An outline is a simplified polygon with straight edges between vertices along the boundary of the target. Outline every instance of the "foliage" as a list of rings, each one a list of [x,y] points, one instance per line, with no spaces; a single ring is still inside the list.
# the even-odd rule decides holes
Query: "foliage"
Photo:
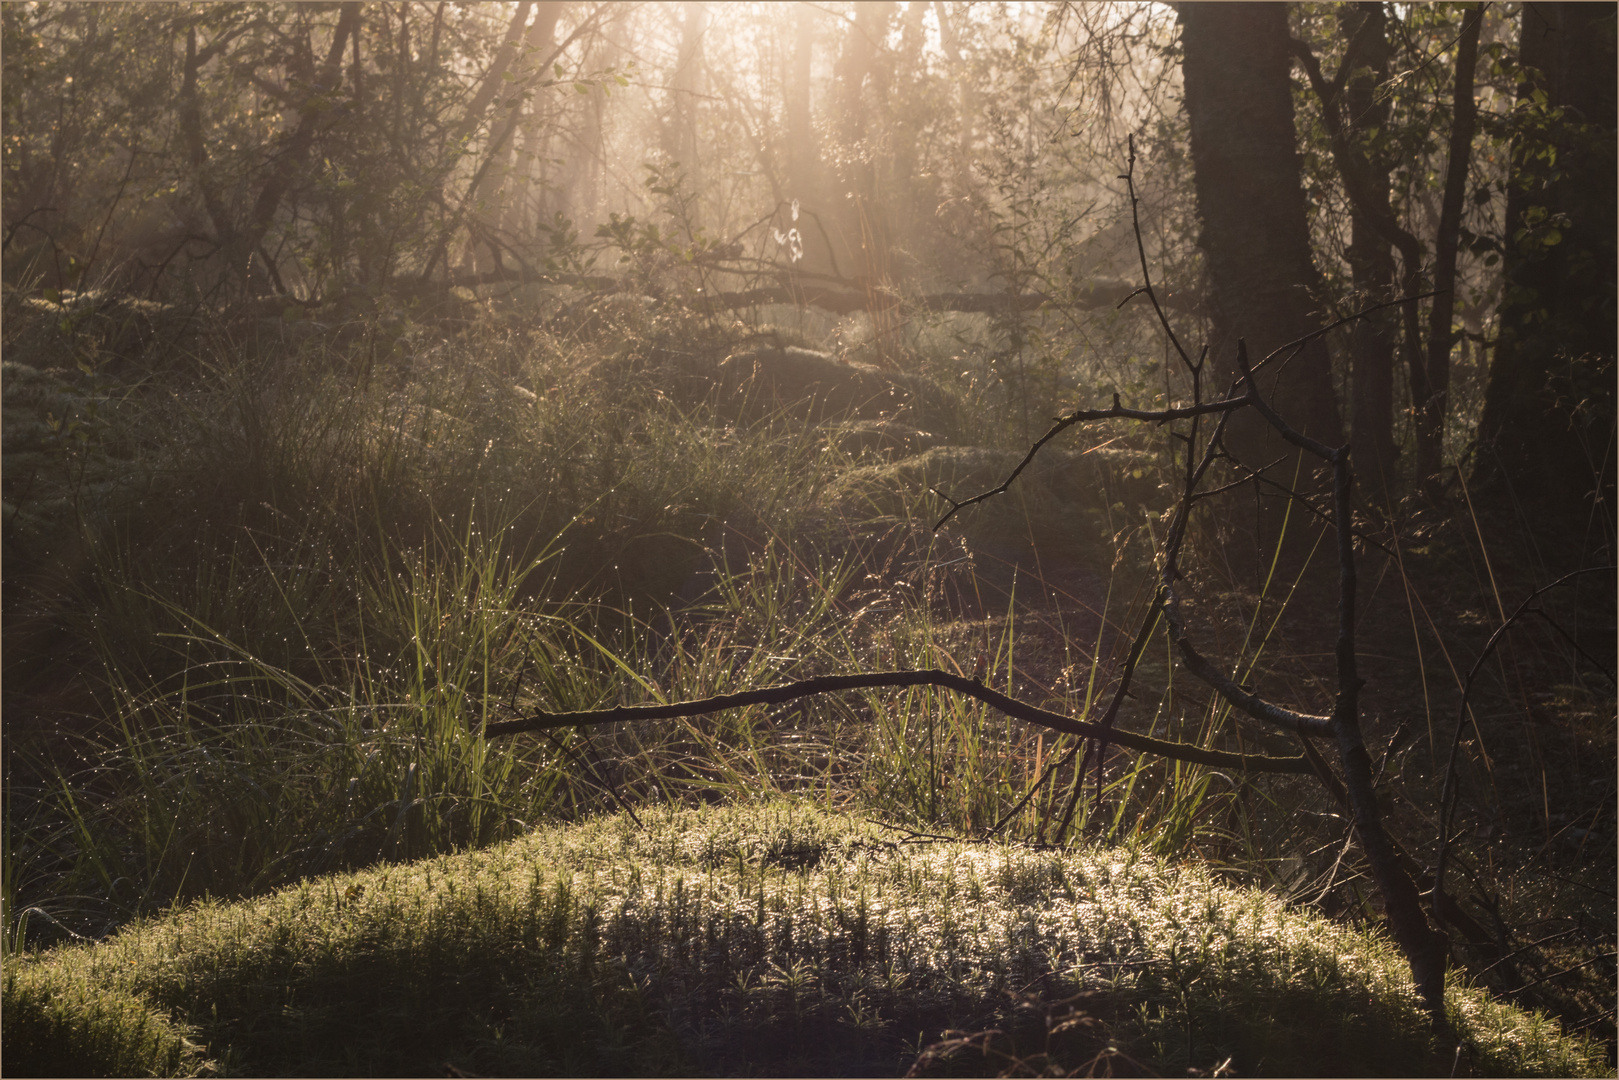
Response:
[[[952,540],[922,538],[911,476],[838,451],[838,436],[778,423],[738,429],[715,402],[679,403],[650,384],[636,397],[636,355],[666,349],[628,323],[594,346],[608,354],[587,374],[545,339],[488,337],[458,347],[458,365],[421,357],[407,381],[357,378],[342,368],[365,355],[326,354],[324,366],[221,366],[166,393],[143,392],[109,416],[106,443],[136,448],[121,454],[65,441],[93,483],[17,508],[9,522],[7,570],[36,626],[11,649],[13,701],[71,672],[75,711],[12,741],[10,790],[38,810],[37,825],[8,839],[12,911],[35,908],[33,938],[100,929],[192,895],[249,895],[314,873],[489,844],[548,816],[652,797],[847,784],[899,819],[969,828],[996,818],[1020,795],[1035,734],[999,723],[992,750],[978,711],[947,710],[930,694],[774,716],[758,712],[670,731],[620,730],[600,746],[580,735],[537,747],[485,742],[475,732],[485,721],[527,708],[590,708],[631,694],[691,698],[813,671],[848,670],[898,655],[970,668],[969,645],[935,637],[934,606],[978,583],[948,569]],[[1075,526],[1100,539],[1112,507],[1030,503],[1026,525],[1055,543]],[[1109,473],[1105,456],[1072,461],[1058,486],[1068,502]],[[859,580],[866,549],[908,536],[888,558],[916,562],[894,577]],[[1103,645],[1100,621],[1066,658],[1069,699]],[[1012,619],[996,650],[995,670],[1023,679]],[[791,540],[796,532],[847,546],[812,564]],[[83,644],[42,669],[37,659],[58,631]],[[988,514],[965,537],[1016,536]],[[812,522],[829,511],[845,521],[843,540]],[[1055,791],[1028,810],[1052,829]],[[8,387],[33,388],[34,369],[14,368]],[[1131,826],[1150,835],[1153,812]]]
[[[545,741],[483,740],[479,725],[531,711],[691,698],[822,673],[908,665],[975,671],[1019,697],[1077,716],[1107,697],[1145,594],[1176,434],[1090,429],[1015,485],[1011,499],[932,530],[941,502],[995,484],[1053,412],[1112,397],[1159,408],[1188,396],[1138,298],[1116,313],[1089,307],[1087,289],[1140,274],[1119,167],[1128,135],[1141,147],[1142,242],[1179,319],[1200,320],[1201,264],[1172,10],[1128,5],[811,5],[788,20],[766,5],[0,5],[0,224],[4,228],[5,924],[7,1021],[71,1034],[108,1068],[201,1069],[186,1024],[118,983],[81,1001],[50,980],[97,949],[33,951],[228,897],[264,904],[448,857],[602,812],[796,792],[925,832],[1014,837],[1034,847],[1006,857],[1068,866],[1039,846],[1097,842],[1205,867],[1355,923],[1379,919],[1333,806],[1311,785],[1110,756],[1081,772],[1080,746],[940,693],[871,694],[661,726],[622,724]],[[1612,846],[1611,701],[1606,632],[1558,593],[1492,657],[1458,716],[1466,662],[1547,567],[1472,516],[1465,484],[1434,506],[1401,481],[1366,518],[1368,737],[1402,842],[1427,859],[1450,738],[1458,743],[1452,877],[1475,929],[1455,935],[1456,957],[1491,991],[1611,1030]],[[1557,180],[1569,116],[1517,90],[1514,8],[1484,11],[1475,140],[1461,225],[1446,461],[1464,462],[1502,304],[1501,256],[1557,252],[1568,226],[1550,210],[1508,223],[1505,196]],[[572,1071],[696,1067],[687,1030],[604,952],[591,982],[563,969],[500,983],[513,1024],[476,1014],[463,1064]],[[1376,87],[1391,120],[1353,145],[1391,175],[1395,219],[1431,253],[1462,10],[1389,7],[1397,72]],[[1314,610],[1300,579],[1188,593],[1187,604],[1240,678],[1326,701],[1321,665],[1283,627]],[[792,402],[741,398],[720,374],[723,360],[789,344],[879,365],[927,402],[879,419],[816,416]],[[1298,68],[1294,96],[1325,313],[1361,306],[1346,253],[1348,197],[1319,100]],[[1156,638],[1120,722],[1206,747],[1255,748],[1229,708],[1186,685]],[[819,971],[782,952],[748,986],[705,988],[745,1028],[739,1047],[827,1028]],[[1155,982],[1161,1012],[1092,1016],[1162,1067],[1219,1066],[1197,986]],[[1011,1063],[1036,1048],[1059,1000],[981,999],[924,1024]],[[1457,990],[1478,1069],[1586,1068],[1521,1049],[1555,1036],[1477,994]],[[1343,5],[1294,5],[1293,30],[1332,76],[1346,60]],[[902,1065],[923,1049],[874,1020],[855,980],[843,1034]],[[928,311],[943,289],[1042,295],[1034,305]],[[1222,521],[1198,515],[1190,569],[1219,579]],[[812,297],[821,285],[858,298],[851,313],[727,296]],[[1583,366],[1550,392],[1594,401]],[[298,1021],[299,1003],[278,1001],[263,1030]],[[582,1058],[558,1048],[578,1029],[596,1033]],[[771,237],[793,221],[803,258]]]

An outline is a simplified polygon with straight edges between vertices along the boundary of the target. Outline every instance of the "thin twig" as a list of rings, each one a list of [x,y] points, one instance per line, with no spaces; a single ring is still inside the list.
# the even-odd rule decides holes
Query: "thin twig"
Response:
[[[1481,975],[1531,949],[1536,948],[1547,943],[1579,932],[1582,928],[1578,926],[1552,934],[1525,945],[1499,958],[1472,974]]]
[[[1018,802],[985,833],[985,839],[993,838],[1025,807],[1032,798],[1051,778],[1071,761],[1084,741],[1074,743],[1061,758],[1046,766],[1042,774],[1025,792]]]
[[[1491,636],[1472,666],[1464,682],[1462,696],[1458,708],[1458,717],[1448,757],[1439,811],[1439,831],[1434,874],[1436,892],[1442,890],[1450,839],[1449,822],[1454,806],[1456,765],[1462,736],[1470,718],[1469,701],[1473,683],[1483,665],[1513,625],[1530,610],[1530,605],[1543,594],[1586,574],[1615,572],[1615,566],[1585,568],[1568,573],[1529,594]]]
[[[1132,217],[1137,226],[1134,231],[1144,284],[1136,293],[1144,293],[1151,302],[1161,326],[1187,369],[1195,375],[1199,372],[1206,357],[1206,347],[1198,362],[1194,364],[1171,327],[1152,286],[1149,267],[1140,228],[1137,207],[1139,200],[1134,188],[1133,177],[1136,158],[1133,133],[1128,136],[1128,169],[1124,177],[1131,203]]]
[[[1513,990],[1507,992],[1506,996],[1511,997],[1544,982],[1567,975],[1603,960],[1613,960],[1619,953],[1609,952],[1592,957],[1567,969],[1540,977]]]
[[[1024,457],[999,486],[959,502],[933,486],[929,490],[951,504],[951,509],[933,525],[934,530],[939,529],[961,510],[1006,492],[1012,483],[1034,459],[1041,449],[1061,432],[1077,424],[1105,419],[1123,418],[1152,423],[1163,423],[1205,414],[1230,412],[1246,406],[1249,402],[1246,396],[1201,404],[1157,410],[1142,410],[1123,406],[1119,394],[1115,393],[1113,406],[1103,409],[1080,409],[1056,420],[1048,431],[1033,443]]]

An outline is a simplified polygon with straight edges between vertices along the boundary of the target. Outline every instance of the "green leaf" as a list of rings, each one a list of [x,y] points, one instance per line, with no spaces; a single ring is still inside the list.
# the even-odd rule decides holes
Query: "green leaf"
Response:
[[[1563,237],[1561,231],[1555,228],[1548,228],[1540,238],[1542,245],[1548,247],[1559,245]]]

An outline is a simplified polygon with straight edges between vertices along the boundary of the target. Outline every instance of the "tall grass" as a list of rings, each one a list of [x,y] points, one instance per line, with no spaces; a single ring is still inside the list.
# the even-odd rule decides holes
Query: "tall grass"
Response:
[[[925,492],[880,501],[881,520],[840,519],[821,496],[861,460],[838,450],[838,440],[783,413],[750,425],[702,391],[702,368],[726,354],[725,332],[679,319],[674,326],[627,323],[570,337],[495,331],[451,344],[418,341],[388,362],[334,348],[243,357],[229,349],[205,355],[190,378],[151,388],[120,416],[139,452],[120,462],[122,482],[77,515],[74,572],[31,584],[41,615],[86,645],[74,660],[85,711],[57,729],[28,733],[9,751],[7,795],[29,803],[6,839],[8,926],[34,908],[31,933],[100,933],[132,916],[196,896],[246,896],[314,874],[489,845],[549,819],[663,801],[717,801],[764,791],[812,791],[827,804],[857,805],[920,830],[986,831],[1045,779],[1004,831],[1057,844],[1088,836],[1241,863],[1298,801],[1289,796],[1268,816],[1248,787],[1207,769],[1113,758],[1099,773],[1074,744],[933,689],[808,701],[784,710],[741,710],[659,726],[626,724],[490,743],[479,728],[513,713],[692,698],[821,673],[908,665],[973,670],[1040,703],[1082,715],[1110,694],[1115,640],[1144,597],[1123,601],[1146,566],[1124,555],[1082,641],[1064,621],[1082,598],[1035,610],[1013,596],[966,641],[953,632],[939,582],[955,573],[957,591],[978,591],[926,524]],[[1192,718],[1166,693],[1139,701],[1125,722],[1212,744],[1230,737],[1224,711]],[[1031,639],[1062,641],[1062,677],[1027,655]],[[907,555],[874,571],[868,553],[897,535]]]

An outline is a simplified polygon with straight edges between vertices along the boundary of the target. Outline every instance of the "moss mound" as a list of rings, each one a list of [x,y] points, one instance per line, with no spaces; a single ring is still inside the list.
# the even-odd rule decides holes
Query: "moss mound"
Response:
[[[1241,1075],[1416,1075],[1435,1071],[1503,1075],[1595,1075],[1603,1070],[1598,1050],[1462,985],[1451,990],[1461,1049],[1434,1046],[1399,957],[1384,940],[1287,909],[1263,893],[1224,887],[1203,873],[1115,850],[1059,852],[916,836],[793,802],[663,811],[542,829],[499,848],[315,880],[245,903],[204,902],[128,928],[107,941],[15,959],[6,972],[4,1014],[8,1070],[22,1051],[37,1072],[124,1075],[219,1071],[289,1075],[489,1073],[899,1075],[918,1061],[929,1072],[1108,1067],[1115,1072],[1231,1068]]]

